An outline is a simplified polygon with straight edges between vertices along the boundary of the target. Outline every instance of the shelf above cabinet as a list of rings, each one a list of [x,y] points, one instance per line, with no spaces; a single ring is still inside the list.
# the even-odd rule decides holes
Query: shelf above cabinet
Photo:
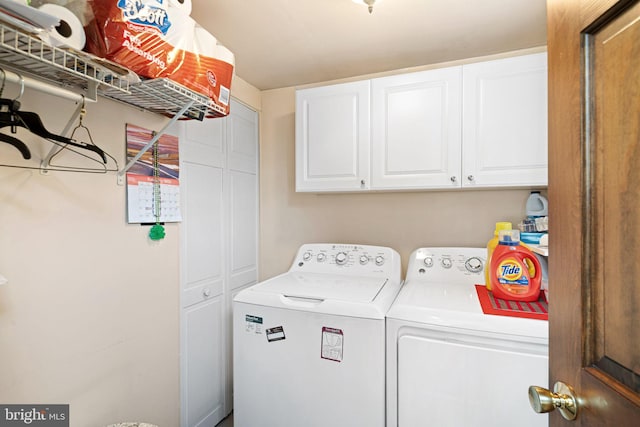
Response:
[[[52,46],[35,37],[0,23],[0,67],[43,81],[55,87],[61,87],[72,92],[80,93],[89,99],[96,100],[98,95],[125,103],[147,111],[172,117],[181,111],[186,104],[193,103],[182,115],[185,118],[201,120],[206,117],[224,116],[224,112],[207,96],[194,92],[168,79],[160,79],[144,80],[138,83],[129,82],[128,75],[120,74],[93,60],[86,54]]]

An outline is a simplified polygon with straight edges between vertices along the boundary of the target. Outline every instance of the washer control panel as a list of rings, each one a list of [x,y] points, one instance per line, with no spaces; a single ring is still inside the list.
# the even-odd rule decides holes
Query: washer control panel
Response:
[[[306,244],[301,247],[292,266],[290,271],[299,271],[340,274],[356,274],[360,275],[392,273],[400,268],[400,258],[396,251],[387,247],[341,244]]]
[[[415,280],[435,282],[450,282],[476,280],[480,284],[484,283],[484,271],[486,259],[486,248],[444,247],[437,248],[422,248],[415,250],[412,254],[410,259],[406,276],[406,281]]]

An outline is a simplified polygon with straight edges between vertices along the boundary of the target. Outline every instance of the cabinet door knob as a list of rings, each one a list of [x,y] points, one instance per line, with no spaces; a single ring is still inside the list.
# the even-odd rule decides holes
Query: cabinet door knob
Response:
[[[474,179],[475,179],[473,175],[468,175],[468,178],[467,176],[468,181],[474,181]]]
[[[451,176],[451,177],[450,179],[452,183],[455,183],[457,180],[456,176]]]
[[[360,182],[361,186],[365,186],[365,181],[363,178]]]
[[[202,293],[203,293],[203,297],[208,298],[211,294],[211,293],[210,289],[206,288],[205,288]]]

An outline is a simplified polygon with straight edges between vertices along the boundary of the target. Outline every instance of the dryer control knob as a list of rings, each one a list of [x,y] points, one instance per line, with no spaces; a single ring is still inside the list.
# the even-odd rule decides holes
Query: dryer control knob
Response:
[[[339,252],[335,257],[336,264],[341,265],[347,264],[346,263],[348,258],[347,253],[343,252]]]
[[[382,256],[377,256],[375,259],[375,264],[378,266],[380,266],[384,264],[385,260],[386,259]]]
[[[309,261],[312,257],[312,253],[310,252],[305,252],[303,255],[303,260],[305,261]]]
[[[366,265],[369,261],[369,257],[365,255],[361,255],[359,260],[361,265]]]
[[[433,258],[431,257],[426,257],[424,260],[424,262],[425,266],[430,268],[431,267],[433,266]]]
[[[451,259],[449,258],[443,258],[441,261],[442,267],[447,269],[451,268],[453,264]]]
[[[326,254],[324,253],[319,253],[317,256],[317,262],[324,262],[326,258]]]

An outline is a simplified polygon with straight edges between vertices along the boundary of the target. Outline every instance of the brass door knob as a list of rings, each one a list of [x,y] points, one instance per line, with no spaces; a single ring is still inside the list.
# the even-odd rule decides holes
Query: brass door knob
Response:
[[[578,403],[573,388],[561,382],[556,382],[554,386],[554,393],[542,387],[534,386],[529,386],[529,402],[534,411],[538,413],[546,413],[558,409],[563,417],[568,420],[576,420],[578,412]]]

